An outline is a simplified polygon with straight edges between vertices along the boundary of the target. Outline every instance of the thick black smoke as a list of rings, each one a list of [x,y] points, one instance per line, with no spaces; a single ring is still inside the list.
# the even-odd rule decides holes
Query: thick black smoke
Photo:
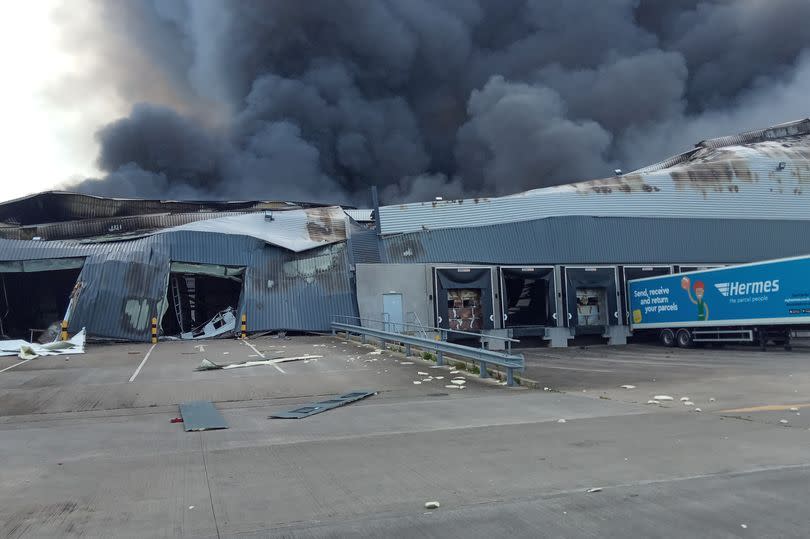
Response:
[[[366,203],[369,185],[379,185],[386,202],[467,195],[494,195],[611,174],[614,168],[631,169],[686,149],[700,139],[774,124],[807,115],[806,95],[810,87],[810,3],[806,0],[242,0],[133,1],[98,4],[99,18],[79,23],[102,32],[88,47],[103,51],[97,75],[113,79],[121,96],[134,105],[129,116],[113,121],[98,131],[99,165],[106,177],[86,180],[72,187],[82,192],[125,196],[246,199],[271,198]]]

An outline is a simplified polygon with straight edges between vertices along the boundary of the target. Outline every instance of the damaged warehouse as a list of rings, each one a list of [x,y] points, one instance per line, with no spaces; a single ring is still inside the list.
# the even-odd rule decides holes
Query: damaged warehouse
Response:
[[[0,319],[5,338],[25,338],[65,319],[72,334],[85,327],[90,338],[149,341],[153,316],[159,320],[160,335],[192,338],[232,332],[244,313],[249,331],[279,330],[314,331],[328,328],[334,314],[356,315],[346,244],[352,229],[362,232],[364,228],[348,218],[340,207],[309,207],[283,203],[184,203],[106,199],[66,193],[46,193],[0,205],[0,215],[6,222],[0,233],[8,239],[0,240],[0,275],[4,286],[0,300]],[[65,222],[23,223],[20,214],[31,220],[53,215]],[[95,211],[120,215],[97,216]],[[137,215],[142,211],[155,212],[148,215]]]
[[[544,338],[552,346],[567,346],[570,340],[589,335],[620,345],[630,337],[626,282],[631,279],[809,253],[810,245],[810,118],[744,134],[703,141],[687,152],[631,173],[504,196],[390,205],[362,210],[288,202],[185,202],[114,199],[50,192],[0,204],[0,299],[0,331],[8,338],[29,338],[66,319],[72,334],[85,327],[90,338],[149,341],[152,318],[157,318],[161,337],[196,338],[234,334],[245,315],[248,331],[328,331],[336,316],[358,317],[391,331],[416,326],[504,336]]]

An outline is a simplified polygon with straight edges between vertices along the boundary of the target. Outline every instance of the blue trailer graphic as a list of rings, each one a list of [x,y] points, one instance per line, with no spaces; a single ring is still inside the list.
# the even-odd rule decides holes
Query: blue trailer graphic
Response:
[[[754,263],[629,281],[627,286],[632,329],[743,326],[794,325],[810,324],[810,256]]]

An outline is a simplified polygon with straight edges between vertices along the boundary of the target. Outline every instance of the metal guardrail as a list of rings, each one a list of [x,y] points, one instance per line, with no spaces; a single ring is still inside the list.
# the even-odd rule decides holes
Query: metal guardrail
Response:
[[[404,328],[412,327],[419,328],[419,331],[423,333],[428,330],[439,334],[442,341],[446,341],[449,334],[460,335],[472,337],[479,339],[482,350],[486,341],[491,340],[499,340],[505,343],[508,353],[511,353],[511,343],[520,343],[520,340],[510,337],[505,337],[477,332],[473,332],[428,326],[414,324],[403,322],[397,322],[393,323],[387,320],[380,320],[364,318],[348,315],[333,315],[333,321],[338,319],[358,321],[361,325],[364,322],[372,322],[381,325],[381,329],[391,326],[400,326]]]
[[[340,330],[350,334],[357,334],[361,336],[364,343],[367,336],[379,339],[384,349],[388,342],[396,342],[405,345],[406,356],[411,356],[411,346],[415,346],[421,349],[436,351],[437,365],[444,365],[443,353],[447,353],[470,359],[478,363],[481,378],[488,378],[487,365],[493,365],[502,367],[506,370],[507,386],[514,386],[514,370],[518,369],[522,372],[524,368],[524,359],[522,355],[505,354],[484,349],[471,347],[439,340],[426,339],[406,334],[390,332],[372,328],[337,322],[332,322],[332,328],[333,334]]]

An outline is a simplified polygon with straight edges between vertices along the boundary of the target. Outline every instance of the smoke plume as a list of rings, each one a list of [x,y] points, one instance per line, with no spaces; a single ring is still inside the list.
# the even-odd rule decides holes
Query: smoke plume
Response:
[[[94,53],[92,77],[105,79],[132,108],[128,116],[112,120],[97,131],[98,164],[105,176],[76,183],[72,189],[93,194],[149,197],[307,200],[367,204],[369,187],[377,184],[386,203],[430,198],[505,194],[527,189],[610,175],[614,168],[633,169],[685,150],[701,139],[757,128],[806,116],[810,73],[810,2],[803,0],[221,0],[133,1],[97,3],[89,21],[72,18],[67,30],[74,36],[93,35],[93,41],[73,40],[84,55]]]

